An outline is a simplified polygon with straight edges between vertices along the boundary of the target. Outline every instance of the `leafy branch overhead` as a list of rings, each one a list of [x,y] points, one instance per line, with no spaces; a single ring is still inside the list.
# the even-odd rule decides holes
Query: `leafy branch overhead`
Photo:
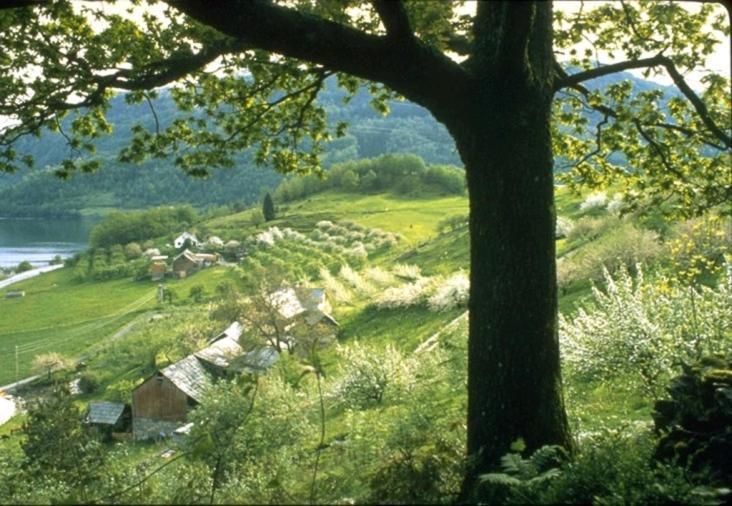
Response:
[[[284,6],[269,2],[219,2],[215,10],[202,0],[172,0],[151,10],[139,5],[112,9],[69,2],[11,2],[5,7],[29,6],[2,11],[0,43],[7,54],[0,62],[2,94],[0,115],[11,119],[0,135],[0,170],[10,171],[33,162],[15,151],[12,144],[24,135],[40,135],[44,129],[61,132],[68,141],[68,158],[56,172],[65,178],[76,170],[93,171],[100,165],[93,157],[95,139],[113,132],[107,116],[109,99],[118,91],[127,91],[128,102],[149,102],[156,128],[135,127],[131,144],[119,154],[122,161],[138,163],[148,157],[170,157],[189,174],[205,177],[212,167],[232,167],[234,153],[253,147],[255,160],[284,172],[317,170],[325,142],[344,133],[343,124],[331,129],[316,97],[327,77],[336,74],[340,85],[352,95],[368,81],[377,110],[388,112],[387,99],[400,95],[429,108],[439,120],[461,105],[460,96],[491,77],[476,59],[474,33],[488,11],[480,8],[473,14],[457,2],[365,2],[359,6],[337,2]],[[678,210],[692,213],[730,198],[730,126],[729,78],[708,72],[701,94],[690,87],[684,76],[701,70],[730,28],[723,15],[709,3],[692,12],[673,2],[616,3],[582,7],[575,15],[555,9],[554,154],[571,170],[566,175],[567,183],[596,185],[621,180],[629,187],[628,201],[651,195],[655,204],[675,194]],[[629,69],[644,69],[647,76],[664,73],[675,83],[675,91],[631,90],[627,81],[602,88],[590,87],[595,79]],[[161,125],[149,99],[163,86],[171,86],[179,116]],[[64,131],[60,120],[73,111],[70,131]],[[602,55],[621,62],[599,66]],[[577,48],[581,43],[588,47],[583,53]]]

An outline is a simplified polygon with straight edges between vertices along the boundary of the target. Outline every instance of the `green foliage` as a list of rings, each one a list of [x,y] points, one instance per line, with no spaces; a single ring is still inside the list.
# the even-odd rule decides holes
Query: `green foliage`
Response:
[[[21,261],[15,269],[15,273],[20,273],[28,271],[33,269],[34,268],[32,264],[30,262],[26,261]]]
[[[194,302],[199,303],[203,302],[204,298],[206,294],[205,289],[201,284],[197,284],[190,287],[189,293],[189,298],[193,299]]]
[[[126,213],[116,212],[109,215],[92,230],[90,240],[91,248],[108,247],[117,244],[124,244],[156,238],[170,234],[189,226],[197,220],[197,213],[189,206],[173,207],[166,207]]]
[[[534,503],[548,489],[551,484],[560,474],[559,467],[566,460],[568,456],[565,450],[558,446],[545,446],[535,451],[530,457],[523,459],[520,453],[511,453],[504,455],[501,459],[501,472],[482,475],[479,479],[480,484],[477,492],[480,496],[481,502],[486,501],[490,503]],[[520,451],[524,442],[520,440],[513,445]]]
[[[262,213],[266,222],[275,219],[276,214],[275,213],[275,208],[273,200],[271,195],[268,191],[264,197],[262,207]]]
[[[99,444],[91,438],[83,425],[81,415],[75,407],[68,391],[56,388],[47,399],[38,401],[29,408],[27,422],[22,426],[26,437],[21,446],[25,457],[23,468],[32,475],[42,476],[61,481],[72,487],[73,494],[80,498],[84,497],[85,489],[101,477],[104,454]]]
[[[437,226],[438,231],[442,234],[449,232],[453,232],[462,228],[467,227],[468,223],[468,215],[462,216],[457,215],[441,219]]]
[[[350,192],[372,193],[393,191],[396,195],[422,195],[427,194],[450,195],[463,195],[465,191],[465,176],[463,170],[452,166],[427,166],[421,158],[415,155],[401,154],[390,154],[377,157],[344,162],[334,165],[326,174],[324,179],[317,175],[287,179],[282,182],[275,191],[275,196],[282,201],[290,201],[330,189],[340,189]]]
[[[661,434],[655,454],[656,458],[677,461],[695,470],[707,470],[719,479],[724,480],[732,476],[732,465],[728,456],[732,453],[732,360],[708,355],[692,365],[682,365],[683,373],[672,379],[668,387],[670,399],[660,400],[655,403],[653,415],[656,431]]]
[[[98,375],[94,373],[90,372],[84,372],[79,376],[78,381],[78,386],[80,391],[85,394],[89,394],[94,393],[98,391],[101,385],[100,379]]]

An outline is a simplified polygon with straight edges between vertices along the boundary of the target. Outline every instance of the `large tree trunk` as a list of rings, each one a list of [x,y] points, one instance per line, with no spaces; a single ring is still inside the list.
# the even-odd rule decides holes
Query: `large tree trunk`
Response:
[[[491,4],[496,12],[484,14],[484,23],[490,26],[492,36],[479,41],[481,54],[488,54],[479,67],[488,69],[488,74],[476,76],[474,88],[466,99],[466,108],[446,120],[466,168],[470,201],[471,272],[468,384],[468,450],[470,465],[463,492],[463,499],[467,499],[477,476],[495,468],[501,456],[509,451],[511,442],[521,438],[529,451],[547,444],[571,445],[563,401],[557,332],[557,307],[552,158],[550,123],[552,91],[551,68],[551,9],[533,5],[524,31],[527,41],[506,41],[501,35],[516,38],[521,29],[511,25],[511,15],[520,16],[506,4]],[[509,55],[510,60],[490,60],[491,51],[501,44],[518,46],[517,54]]]

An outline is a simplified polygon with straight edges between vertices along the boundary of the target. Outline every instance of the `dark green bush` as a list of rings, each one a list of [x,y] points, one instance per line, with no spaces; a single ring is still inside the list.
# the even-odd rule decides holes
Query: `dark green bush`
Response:
[[[709,469],[715,476],[732,483],[732,360],[710,355],[691,365],[682,365],[683,373],[672,380],[668,388],[670,399],[657,401],[654,407],[653,417],[656,429],[661,435],[655,455],[660,460],[677,460],[695,470]]]

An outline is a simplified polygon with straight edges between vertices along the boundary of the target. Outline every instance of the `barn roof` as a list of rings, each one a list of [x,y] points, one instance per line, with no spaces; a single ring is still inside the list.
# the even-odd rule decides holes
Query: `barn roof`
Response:
[[[195,355],[189,355],[183,359],[162,369],[160,373],[171,381],[173,384],[187,395],[195,400],[200,402],[204,392],[212,383],[212,379],[210,374]]]
[[[262,372],[269,368],[278,360],[279,356],[278,352],[273,347],[261,347],[251,351],[236,359],[232,364],[232,368],[241,371],[252,373],[257,373]]]
[[[196,264],[199,264],[203,261],[196,254],[187,249],[184,250],[184,251],[175,257],[173,261],[176,262],[181,258],[184,258]]]
[[[124,410],[125,406],[123,403],[105,402],[94,402],[89,404],[88,422],[94,424],[102,424],[115,425],[118,421]]]
[[[196,357],[209,363],[222,368],[228,367],[232,359],[242,354],[243,350],[236,339],[228,336],[214,342],[213,344],[194,353]]]

